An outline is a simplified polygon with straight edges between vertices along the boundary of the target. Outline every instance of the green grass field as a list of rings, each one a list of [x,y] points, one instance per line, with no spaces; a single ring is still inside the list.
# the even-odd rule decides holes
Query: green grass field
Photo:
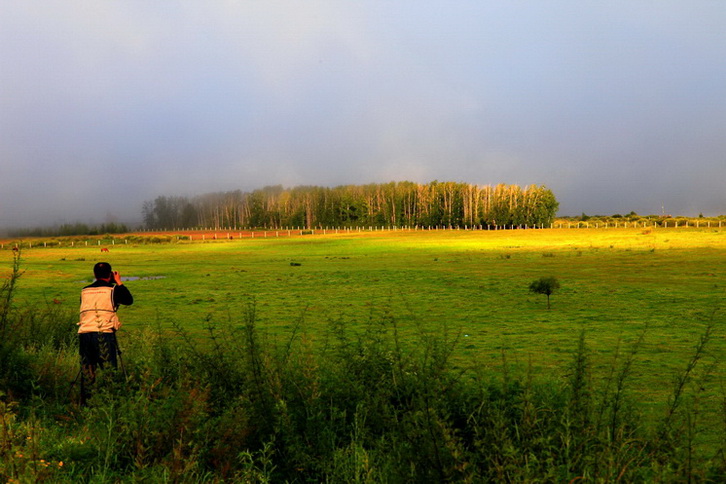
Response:
[[[645,329],[645,342],[639,351],[633,377],[646,398],[656,403],[666,401],[673,375],[684,368],[708,322],[715,321],[715,336],[710,343],[707,364],[720,363],[726,353],[723,324],[726,266],[726,232],[714,229],[609,229],[591,230],[382,232],[151,245],[115,245],[107,255],[95,247],[25,249],[22,253],[23,270],[15,300],[19,304],[57,301],[75,308],[81,288],[91,280],[92,264],[105,259],[126,278],[142,278],[126,282],[137,300],[134,306],[120,309],[126,337],[147,324],[171,329],[174,321],[204,343],[208,323],[221,328],[242,324],[242,315],[254,300],[260,330],[271,341],[285,341],[293,331],[301,332],[315,344],[323,344],[335,322],[350,329],[363,328],[369,321],[394,320],[403,339],[431,333],[457,339],[456,356],[463,366],[499,367],[504,360],[518,369],[530,366],[538,373],[568,365],[582,328],[593,356],[595,371],[609,369],[617,347],[625,352]],[[546,297],[528,292],[528,283],[541,276],[556,276],[562,288],[551,297],[552,309],[546,310]],[[9,272],[12,256],[8,250],[1,252],[2,272]],[[723,378],[723,369],[716,369],[714,375]]]
[[[726,405],[723,295],[726,270],[726,235],[717,229],[672,229],[386,232],[144,244],[145,237],[130,237],[101,254],[96,240],[88,246],[23,249],[20,279],[13,278],[16,257],[10,249],[0,250],[0,410],[0,479],[24,482],[138,482],[488,482],[572,482],[579,480],[646,482],[724,482]],[[102,259],[113,263],[137,298],[135,304],[120,311],[125,325],[119,335],[125,363],[121,372],[103,372],[86,394],[91,399],[81,406],[82,390],[68,384],[78,372],[77,342],[73,330],[81,288],[91,280],[92,264]],[[528,291],[531,281],[553,275],[562,284],[548,311],[545,297]]]

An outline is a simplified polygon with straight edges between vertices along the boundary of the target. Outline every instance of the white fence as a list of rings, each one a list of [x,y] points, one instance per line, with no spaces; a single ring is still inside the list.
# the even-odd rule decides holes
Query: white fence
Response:
[[[556,222],[552,224],[550,228],[649,228],[647,227],[656,228],[690,228],[722,228],[722,221],[700,221],[696,220],[695,222],[687,220],[663,220],[659,222],[654,221],[614,222]]]

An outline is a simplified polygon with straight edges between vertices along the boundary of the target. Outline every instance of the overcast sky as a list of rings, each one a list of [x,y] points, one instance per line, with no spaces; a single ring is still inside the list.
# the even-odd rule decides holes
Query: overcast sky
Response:
[[[187,195],[239,189],[246,191],[269,185],[344,185],[408,180],[424,184],[434,180],[487,184],[547,185],[558,197],[561,215],[628,213],[688,215],[726,215],[726,3],[720,0],[653,1],[310,1],[196,1],[0,0],[0,227],[73,222],[140,221],[142,203],[161,195]]]

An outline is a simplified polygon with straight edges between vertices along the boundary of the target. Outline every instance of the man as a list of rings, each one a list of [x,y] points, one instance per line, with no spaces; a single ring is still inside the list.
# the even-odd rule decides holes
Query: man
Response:
[[[88,383],[93,383],[97,367],[103,368],[105,363],[109,363],[112,367],[117,368],[117,347],[115,333],[122,325],[116,314],[119,305],[133,305],[133,297],[128,289],[123,285],[119,273],[112,271],[111,265],[106,262],[99,262],[93,267],[95,282],[82,289],[81,296],[80,317],[78,334],[79,338],[79,349],[83,378],[82,382],[88,377]]]

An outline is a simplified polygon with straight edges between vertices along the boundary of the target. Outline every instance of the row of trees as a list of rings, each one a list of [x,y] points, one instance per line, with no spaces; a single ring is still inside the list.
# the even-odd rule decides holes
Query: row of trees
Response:
[[[143,204],[144,225],[149,229],[179,229],[201,227],[305,227],[310,228],[322,226],[354,227],[377,226],[407,226],[546,225],[552,222],[559,205],[553,193],[544,186],[529,185],[523,188],[516,185],[479,186],[465,183],[433,181],[427,184],[408,182],[392,182],[384,184],[349,185],[332,188],[313,186],[301,186],[290,188],[271,186],[249,192],[238,191],[211,193],[194,197],[160,196]]]
[[[7,232],[10,237],[53,237],[60,236],[89,235],[93,236],[97,235],[125,233],[129,232],[129,228],[126,224],[110,222],[98,225],[90,225],[82,223],[62,224],[61,226],[11,229]]]

